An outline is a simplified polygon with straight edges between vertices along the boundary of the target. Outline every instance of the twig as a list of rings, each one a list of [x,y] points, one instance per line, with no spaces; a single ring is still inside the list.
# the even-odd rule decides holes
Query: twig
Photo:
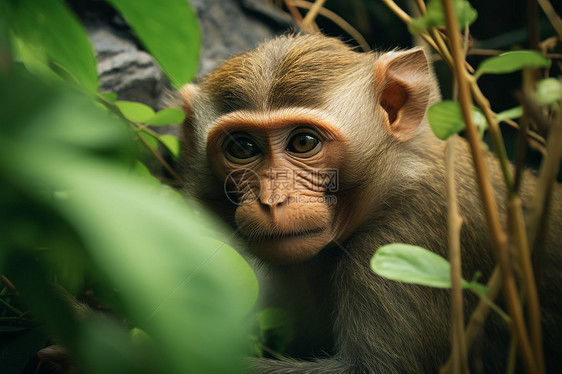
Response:
[[[504,178],[504,181],[508,191],[513,191],[513,179],[511,173],[511,168],[499,126],[495,118],[495,113],[491,110],[491,106],[487,98],[483,94],[477,84],[475,79],[471,76],[470,78],[470,87],[475,100],[485,117],[488,124],[488,128],[493,147],[495,151],[502,170],[502,174]]]
[[[316,0],[312,6],[311,7],[309,11],[305,16],[303,20],[302,25],[303,30],[311,32],[316,31],[317,31],[317,27],[314,21],[317,16],[319,11],[322,7],[326,0]]]
[[[548,209],[553,184],[560,166],[560,162],[562,155],[562,110],[559,103],[555,113],[556,116],[548,138],[546,147],[547,153],[541,164],[538,180],[534,196],[529,209],[528,228],[528,238],[529,244],[533,249],[537,259],[542,258],[542,248],[537,245],[537,240],[543,238],[546,233]],[[526,92],[522,94],[524,98],[523,103],[525,107],[533,107],[533,103]],[[531,116],[537,114],[535,110],[530,110]],[[540,120],[537,116],[533,118]]]
[[[422,15],[425,15],[426,11],[426,6],[423,0],[416,0],[416,4]]]
[[[19,316],[22,315],[22,311],[14,307],[3,299],[4,298],[0,298],[0,304],[1,304],[8,309]]]
[[[2,280],[6,285],[12,292],[17,293],[17,289],[16,288],[9,279],[2,274],[0,274],[0,277]]]
[[[125,121],[136,131],[144,131],[148,133],[153,136],[161,143],[156,134],[146,127],[146,126],[130,120],[126,118],[115,104],[101,95],[97,93],[97,99],[104,105],[113,112],[117,114],[121,119]],[[145,146],[171,175],[175,178],[178,185],[183,184],[183,180],[174,170],[150,145],[144,138],[137,134],[138,137]]]
[[[341,17],[328,9],[324,8],[320,8],[319,14],[329,19],[337,25],[347,33],[355,40],[358,42],[363,51],[370,51],[371,49],[368,43],[358,30],[357,30],[350,24]],[[300,0],[292,0],[290,3],[298,7],[309,9],[312,7],[312,4],[306,1]]]
[[[528,338],[514,276],[510,265],[507,247],[507,239],[502,229],[491,184],[486,169],[485,161],[481,151],[479,135],[471,117],[472,102],[468,80],[458,34],[458,24],[451,1],[442,0],[442,4],[445,15],[447,31],[451,49],[459,91],[459,101],[466,126],[466,131],[469,141],[481,196],[485,208],[485,212],[495,251],[500,265],[506,299],[513,325],[523,356],[524,361],[528,372],[537,372],[538,367]],[[505,157],[505,148],[496,147],[503,144],[498,142],[501,136],[494,141],[503,170],[508,161]],[[512,185],[508,177],[509,169],[503,171],[509,191]],[[493,117],[482,108],[487,120],[494,122]],[[481,94],[480,104],[488,101]]]
[[[545,0],[537,0],[537,1],[546,15],[557,34],[559,39],[562,40],[562,20],[557,14],[549,1]]]
[[[516,156],[515,167],[514,190],[516,193],[519,191],[525,164],[525,160],[527,152],[527,148],[529,123],[529,118],[524,114],[520,121],[519,130],[519,136]]]
[[[543,155],[547,154],[546,153],[545,145],[546,143],[545,139],[537,133],[528,129],[527,130],[527,138],[529,138],[529,145],[533,148],[538,151]],[[510,119],[505,119],[501,122],[503,122],[514,128],[518,130],[520,129],[520,125],[519,125],[514,121]],[[530,141],[533,140],[534,142]]]
[[[153,155],[164,167],[174,178],[180,185],[183,184],[183,180],[167,162],[160,156],[156,150],[152,148],[148,142],[141,136],[137,135],[138,137],[145,146]]]
[[[302,16],[296,7],[293,5],[291,0],[284,0],[285,4],[290,12],[292,17],[294,18],[298,25],[302,26],[303,19]]]
[[[405,12],[392,0],[380,0],[397,16],[406,24],[410,23],[411,19],[411,17]]]
[[[501,287],[501,277],[499,267],[496,266],[487,284],[488,290],[486,297],[481,299],[478,305],[471,315],[465,332],[467,349],[470,349],[476,338],[480,333],[483,328],[492,304],[491,300],[494,300],[497,296]],[[452,355],[441,369],[442,372],[449,372],[452,364]]]
[[[470,49],[467,54],[471,56],[496,56],[507,52],[509,51],[501,50],[483,49],[473,48],[475,49]],[[562,54],[558,53],[548,53],[541,51],[544,57],[548,58],[549,59],[562,59]]]
[[[544,372],[544,363],[541,322],[540,307],[538,295],[529,247],[526,228],[522,213],[522,204],[519,196],[515,195],[508,201],[508,215],[509,227],[511,230],[511,237],[515,239],[516,248],[519,249],[519,265],[523,273],[520,299],[527,302],[528,321],[529,321],[531,341],[538,367],[538,372]]]
[[[456,198],[455,169],[455,150],[456,136],[448,138],[446,151],[447,191],[448,227],[449,259],[451,266],[451,316],[452,326],[451,330],[452,348],[452,352],[454,373],[468,373],[467,353],[464,329],[463,304],[463,298],[461,282],[462,273],[461,268],[460,232],[463,221],[458,211],[458,204]]]

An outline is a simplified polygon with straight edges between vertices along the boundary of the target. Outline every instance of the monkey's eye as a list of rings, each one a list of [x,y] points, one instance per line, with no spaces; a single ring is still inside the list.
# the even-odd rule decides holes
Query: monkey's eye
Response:
[[[252,139],[244,137],[235,138],[229,142],[226,148],[226,155],[232,160],[230,161],[241,163],[248,162],[260,153],[260,149],[257,145]]]
[[[288,143],[286,150],[292,153],[299,154],[302,156],[309,156],[307,155],[303,155],[311,152],[317,148],[320,143],[320,141],[317,137],[312,134],[308,133],[298,133],[291,138]]]

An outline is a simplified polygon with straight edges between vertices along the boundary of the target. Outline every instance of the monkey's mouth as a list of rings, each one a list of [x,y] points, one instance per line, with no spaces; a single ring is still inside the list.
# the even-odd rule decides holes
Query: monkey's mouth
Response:
[[[254,233],[247,235],[243,235],[248,239],[257,241],[280,240],[298,238],[302,238],[316,235],[322,233],[325,229],[325,227],[319,227],[315,228],[296,231],[287,231],[289,232],[279,231],[269,232],[263,231],[258,233],[254,232]]]

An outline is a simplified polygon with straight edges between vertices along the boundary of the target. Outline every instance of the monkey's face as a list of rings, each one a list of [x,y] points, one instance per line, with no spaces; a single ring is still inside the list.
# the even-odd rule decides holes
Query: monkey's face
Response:
[[[327,38],[312,36],[280,38],[255,50],[228,60],[206,77],[199,86],[190,85],[182,90],[183,108],[186,114],[183,158],[205,167],[210,164],[215,176],[224,181],[225,195],[233,204],[234,220],[241,235],[247,239],[250,248],[256,256],[270,263],[294,263],[308,260],[332,242],[340,242],[346,239],[380,203],[387,192],[383,186],[395,184],[395,164],[381,164],[381,153],[401,143],[408,142],[417,134],[425,114],[430,96],[431,75],[423,50],[399,51],[380,55],[355,53],[342,43]],[[197,195],[218,212],[232,213],[225,206],[222,194],[211,184],[217,179],[203,172]],[[206,139],[207,160],[202,162],[202,149]],[[391,170],[393,174],[375,181],[373,176],[383,176]],[[360,159],[364,152],[371,157]]]
[[[336,219],[339,169],[344,145],[340,135],[318,121],[312,121],[309,113],[305,116],[293,116],[270,114],[265,118],[257,118],[256,114],[238,113],[221,118],[217,125],[209,132],[207,147],[208,156],[215,171],[225,182],[225,192],[235,207],[235,221],[241,235],[247,239],[251,251],[258,257],[266,262],[280,264],[306,261],[314,256],[332,241],[339,238],[338,228],[339,224]]]

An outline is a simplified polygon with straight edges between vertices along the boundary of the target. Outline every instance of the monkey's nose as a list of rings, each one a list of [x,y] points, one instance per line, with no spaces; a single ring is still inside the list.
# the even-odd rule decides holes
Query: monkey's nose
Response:
[[[262,207],[268,210],[271,216],[274,221],[287,204],[288,205],[289,198],[287,193],[273,193],[269,194],[262,194],[259,199]]]

